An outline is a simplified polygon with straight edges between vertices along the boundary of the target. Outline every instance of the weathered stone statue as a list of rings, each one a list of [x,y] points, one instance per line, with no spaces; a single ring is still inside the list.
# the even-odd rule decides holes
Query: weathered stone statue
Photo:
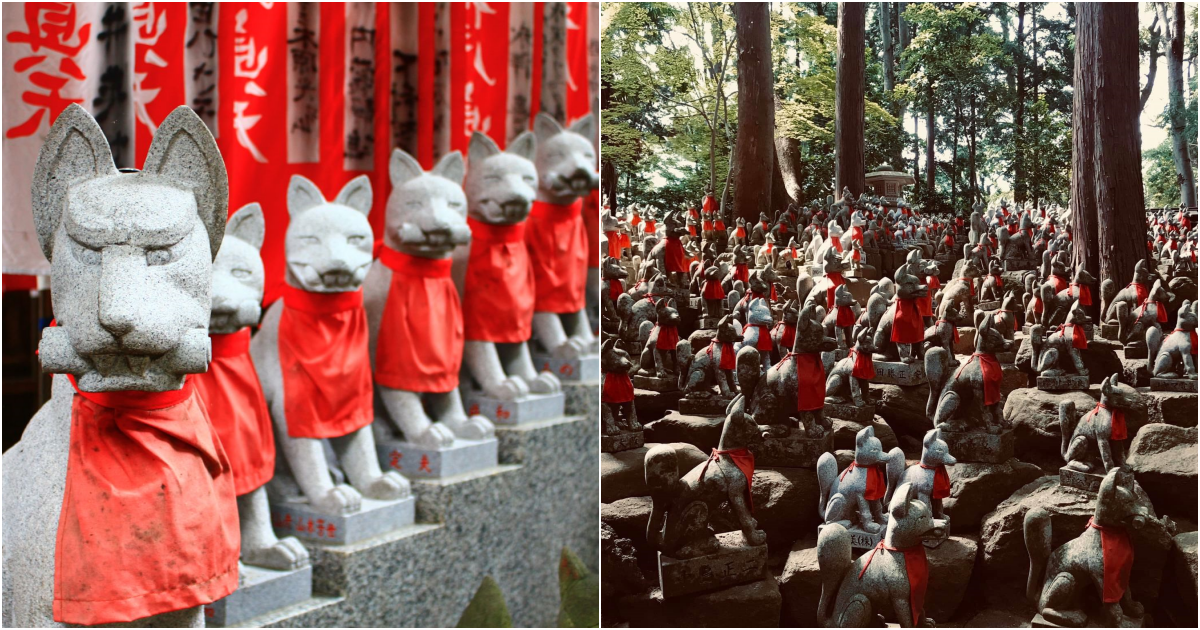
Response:
[[[975,353],[951,375],[946,368],[948,361],[945,348],[932,348],[926,354],[925,363],[930,385],[930,395],[927,412],[936,427],[948,431],[963,431],[984,430],[990,433],[1001,432],[1000,393],[1001,367],[994,354],[1012,350],[1016,342],[1006,340],[993,324],[991,315],[982,315],[976,330]]]
[[[537,394],[557,393],[562,387],[554,373],[536,370],[526,342],[531,338],[535,291],[532,267],[524,242],[528,214],[537,193],[537,170],[533,163],[537,142],[532,132],[523,132],[503,152],[486,134],[474,132],[469,147],[470,167],[462,184],[466,199],[470,246],[455,249],[455,267],[466,267],[462,287],[463,332],[465,337],[463,362],[485,396],[506,402]],[[599,299],[607,313],[615,308],[613,288],[622,293],[621,280],[628,274],[620,262],[619,255],[605,264],[602,273],[609,285]],[[420,187],[431,181],[445,185],[416,172],[406,160],[401,162],[409,171],[395,174],[404,180],[405,188]],[[460,221],[450,218],[447,222],[449,233],[458,240],[465,236]],[[434,194],[427,199],[411,199],[412,193],[396,200],[406,203],[428,202],[432,206],[440,201]],[[416,214],[439,220],[437,208]],[[420,219],[409,219],[410,224],[424,228]],[[394,211],[408,216],[408,209],[397,206]],[[388,270],[385,261],[377,273],[385,275]],[[436,229],[427,236],[439,238]]]
[[[834,300],[830,311],[823,321],[826,335],[836,339],[839,349],[847,349],[850,344],[851,329],[858,319],[860,310],[856,301],[845,284],[837,286],[835,291]]]
[[[759,351],[764,371],[771,366],[771,352],[775,347],[770,333],[773,322],[773,314],[767,300],[763,298],[754,298],[749,301],[744,312],[747,321],[743,327],[742,347],[753,347]]]
[[[945,319],[945,311],[952,306],[967,323],[973,321],[974,306],[977,301],[975,287],[976,280],[984,274],[984,268],[975,257],[969,257],[956,264],[956,271],[958,275],[947,283],[942,290],[941,297],[938,307],[938,319]]]
[[[828,376],[825,387],[826,396],[825,401],[826,405],[843,405],[852,404],[856,407],[867,409],[873,417],[874,404],[870,397],[870,381],[876,376],[872,361],[874,331],[867,326],[859,331],[855,344],[848,352],[848,356],[835,363]]]
[[[691,346],[686,340],[681,340],[678,350],[680,361],[680,387],[689,398],[710,398],[715,396],[722,400],[727,401],[733,398],[738,390],[732,374],[736,368],[736,352],[733,345],[741,339],[741,333],[731,315],[725,315],[718,324],[716,336],[709,345],[693,353]],[[715,385],[720,393],[712,392]]]
[[[620,322],[621,318],[617,310],[617,304],[621,296],[625,294],[624,280],[628,277],[628,270],[621,264],[620,259],[606,256],[602,263],[601,272],[602,280],[605,286],[602,287],[600,307],[601,307],[602,322],[616,324]],[[615,333],[615,329],[607,332]],[[472,341],[468,340],[468,347]]]
[[[654,261],[660,271],[670,279],[673,286],[683,290],[687,289],[687,279],[688,265],[683,246],[682,238],[688,235],[684,213],[680,211],[666,213],[664,219],[665,236],[647,255],[647,259]]]
[[[1140,396],[1135,389],[1118,381],[1118,373],[1103,382],[1100,400],[1094,408],[1077,421],[1074,403],[1068,400],[1060,403],[1059,410],[1060,430],[1062,434],[1061,455],[1066,463],[1059,475],[1073,485],[1067,477],[1085,479],[1086,476],[1067,474],[1071,472],[1086,473],[1093,478],[1082,486],[1093,491],[1100,484],[1098,476],[1124,465],[1130,438],[1125,416],[1138,403]]]
[[[598,180],[596,153],[590,139],[594,134],[594,120],[590,114],[564,130],[552,117],[543,113],[536,117],[533,128],[537,138],[536,162],[538,178],[538,194],[527,223],[525,240],[533,267],[536,295],[533,333],[541,347],[553,357],[572,360],[595,345],[595,340],[585,311],[585,285],[588,251],[586,230],[581,213],[581,197],[588,195]]]
[[[1088,389],[1088,371],[1083,362],[1080,350],[1087,350],[1088,342],[1084,328],[1091,321],[1077,300],[1062,324],[1048,329],[1040,324],[1033,325],[1030,329],[1031,364],[1038,373],[1038,388],[1047,390]]]
[[[797,317],[794,345],[781,361],[768,368],[751,403],[751,413],[759,425],[768,426],[767,435],[778,438],[783,437],[795,430],[808,438],[822,438],[832,429],[832,422],[823,415],[826,378],[821,352],[836,349],[836,341],[824,335],[824,329],[818,318],[819,308],[811,304],[804,306]]]
[[[941,431],[936,428],[925,433],[922,445],[922,450],[918,465],[903,467],[905,460],[902,452],[896,447],[888,455],[889,493],[885,498],[885,503],[890,503],[893,497],[891,490],[911,483],[916,491],[917,498],[930,507],[934,518],[944,520],[946,533],[948,532],[950,519],[943,509],[942,500],[950,496],[951,486],[948,472],[945,467],[955,465],[957,460],[949,451],[947,443],[941,439]]]
[[[255,203],[243,207],[229,217],[223,241],[213,264],[212,301],[209,328],[213,356],[207,372],[193,376],[197,394],[203,401],[212,424],[229,459],[234,480],[241,534],[241,558],[246,564],[284,571],[294,570],[309,565],[309,553],[295,537],[278,538],[273,528],[265,484],[275,475],[275,443],[270,416],[250,354],[250,327],[259,324],[265,274],[259,251],[265,237],[265,222],[260,205]]]
[[[883,317],[876,331],[875,345],[883,359],[892,359],[896,353],[903,364],[915,364],[921,361],[921,345],[925,336],[925,328],[917,300],[928,296],[928,286],[921,281],[930,273],[937,274],[936,262],[922,260],[919,250],[910,250],[906,263],[895,271],[896,300]],[[943,295],[942,305],[948,301]]]
[[[614,452],[636,448],[643,444],[642,425],[637,421],[634,400],[634,389],[630,376],[634,365],[628,354],[616,346],[616,337],[610,337],[602,344],[601,353],[602,388],[601,395],[601,411],[603,431],[602,448],[603,452]]]
[[[855,558],[852,549],[851,534],[839,523],[828,524],[818,535],[817,552],[822,580],[822,589],[816,618],[821,625],[831,627],[870,627],[878,624],[878,615],[902,627],[933,627],[934,621],[924,616],[924,602],[929,571],[925,553],[925,541],[942,541],[947,530],[945,522],[934,518],[928,506],[918,499],[916,488],[911,483],[899,487],[889,505],[886,532],[871,551]]]
[[[1196,356],[1197,350],[1197,313],[1199,302],[1184,300],[1177,314],[1176,328],[1164,336],[1158,327],[1149,327],[1146,332],[1146,341],[1149,353],[1147,367],[1152,376],[1151,389],[1172,387],[1162,381],[1175,380],[1184,382],[1174,386],[1187,387],[1186,391],[1195,391],[1197,376]],[[1156,386],[1155,380],[1160,381]]]
[[[367,218],[373,200],[369,179],[363,175],[348,182],[333,201],[327,201],[312,181],[297,175],[290,182],[287,201],[290,220],[285,237],[286,283],[283,297],[269,308],[251,344],[251,354],[277,430],[278,442],[296,482],[314,511],[327,514],[347,514],[360,511],[363,495],[376,499],[399,499],[411,494],[407,480],[393,472],[381,472],[371,425],[374,415],[368,320],[360,288],[371,263],[373,233]],[[322,443],[330,437],[350,484],[334,484]]]
[[[201,606],[226,596],[238,586],[239,531],[234,474],[188,375],[206,371],[210,358],[209,324],[212,266],[225,232],[228,192],[226,171],[215,141],[199,117],[187,107],[176,108],[158,127],[141,171],[118,171],[101,128],[83,108],[72,103],[54,120],[33,173],[32,205],[39,244],[50,263],[57,325],[44,329],[38,352],[43,371],[55,374],[51,400],[36,413],[17,444],[3,457],[3,625],[17,627],[113,623],[163,627],[202,626]]]
[[[897,455],[884,452],[872,426],[868,426],[857,433],[854,460],[839,476],[835,455],[828,452],[821,455],[817,463],[817,473],[820,489],[818,507],[818,513],[826,525],[837,523],[844,527],[870,534],[880,534],[887,522],[881,506],[887,491],[888,478],[887,469],[889,465],[903,467],[903,454],[900,452],[898,465],[890,461]],[[874,541],[866,542],[855,540],[855,546],[868,548],[874,546]]]
[[[639,374],[646,376],[653,376],[660,379],[671,379],[673,383],[677,378],[679,365],[677,353],[677,346],[680,337],[678,329],[681,321],[674,299],[660,299],[655,303],[656,315],[654,323],[643,321],[639,338],[643,340],[643,349],[639,357]]]
[[[1030,563],[1026,595],[1038,607],[1034,625],[1052,624],[1069,627],[1083,627],[1095,613],[1101,617],[1093,621],[1111,627],[1139,626],[1144,613],[1143,606],[1132,598],[1129,579],[1134,561],[1134,551],[1129,532],[1143,527],[1153,516],[1136,498],[1132,474],[1120,468],[1113,468],[1105,475],[1099,488],[1094,515],[1079,536],[1056,548],[1052,546],[1053,535],[1050,513],[1042,508],[1031,509],[1025,514],[1023,527]],[[1100,610],[1089,610],[1084,603],[1092,600],[1084,594],[1092,589],[1099,598]]]

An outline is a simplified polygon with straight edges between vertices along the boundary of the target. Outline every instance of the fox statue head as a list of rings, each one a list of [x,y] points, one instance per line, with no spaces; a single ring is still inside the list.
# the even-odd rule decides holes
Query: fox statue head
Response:
[[[521,222],[527,217],[537,194],[537,170],[532,160],[536,157],[536,137],[531,131],[524,132],[511,142],[506,150],[502,151],[491,138],[477,131],[472,134],[468,152],[468,168],[463,186],[468,202],[468,214],[471,218],[491,224],[509,225]],[[616,230],[616,218],[611,216],[607,225]]]
[[[288,188],[287,201],[290,218],[285,237],[286,279],[289,285],[309,292],[330,293],[353,291],[360,287],[372,262],[373,232],[367,218],[373,200],[370,182],[365,175],[357,177],[346,184],[333,201],[327,201],[313,182],[300,175],[293,175]]]
[[[470,242],[470,230],[466,222],[467,200],[462,187],[465,168],[461,153],[454,151],[442,157],[431,171],[424,171],[417,160],[403,150],[394,149],[389,166],[389,174],[393,188],[387,202],[383,243],[388,247],[406,254],[427,258],[445,258],[457,246]]]

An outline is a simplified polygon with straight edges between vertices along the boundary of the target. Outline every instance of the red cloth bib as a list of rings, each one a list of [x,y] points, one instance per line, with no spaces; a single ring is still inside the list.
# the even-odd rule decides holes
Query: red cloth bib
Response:
[[[757,324],[747,323],[743,329],[743,333],[753,327],[759,328],[759,334],[757,343],[755,347],[759,351],[769,351],[773,349],[773,343],[770,334],[770,324]]]
[[[694,223],[689,223],[687,226],[689,234],[693,238],[697,236],[697,232],[696,227]]]
[[[1190,335],[1191,353],[1193,355],[1197,355],[1197,330],[1185,331],[1182,329],[1177,328],[1172,331],[1172,333],[1178,333],[1185,332]]]
[[[823,362],[820,353],[802,353],[793,355],[796,361],[797,380],[798,384],[797,411],[811,411],[821,409],[824,405],[826,378]]]
[[[1103,590],[1102,599],[1104,603],[1114,603],[1120,601],[1128,587],[1130,575],[1134,559],[1134,550],[1127,532],[1123,528],[1112,526],[1102,526],[1095,524],[1093,519],[1089,519],[1088,527],[1100,530],[1102,549],[1103,579]]]
[[[665,246],[664,255],[666,267],[668,272],[688,272],[688,265],[680,237],[674,236],[667,236],[665,240]]]
[[[534,275],[536,292],[535,312],[574,313],[584,308],[588,259],[585,229],[580,211],[581,199],[569,205],[559,205],[541,201],[535,201],[527,222],[525,241]]]
[[[837,313],[835,323],[836,327],[848,327],[854,325],[855,321],[855,317],[852,308],[848,306],[837,306],[835,309]]]
[[[634,389],[630,375],[625,372],[607,372],[603,374],[602,395],[602,402],[607,403],[626,403],[634,400]]]
[[[623,241],[619,232],[613,231],[606,231],[605,233],[607,241],[607,256],[614,258],[621,258],[622,246]],[[472,219],[468,219],[468,223],[472,221]],[[473,240],[475,238],[473,229]]]
[[[711,195],[705,195],[702,204],[702,210],[704,214],[709,215],[714,211],[715,207],[715,198]]]
[[[630,220],[630,225],[636,228],[642,221],[641,217],[637,214],[635,212]],[[542,202],[534,202],[537,203],[544,203]]]
[[[231,466],[189,377],[179,391],[79,393],[72,401],[70,441],[64,495],[56,536],[53,611],[54,621],[87,625],[123,622],[210,603],[237,589],[240,531]]]
[[[1000,399],[1000,384],[1002,377],[1001,365],[994,355],[975,352],[959,369],[955,375],[956,380],[964,369],[973,361],[978,360],[980,364],[984,388],[984,405],[992,405],[998,403]]]
[[[443,393],[452,391],[457,387],[464,343],[464,323],[457,292],[450,275],[451,259],[430,259],[405,254],[385,247],[380,253],[380,262],[393,271],[376,343],[374,372],[376,383],[387,388],[424,393]],[[480,338],[503,336],[500,330],[476,323],[475,330]],[[478,318],[489,316],[501,318],[501,313],[476,312]],[[527,341],[528,335],[522,339],[514,337],[512,341]]]
[[[726,231],[726,227],[723,220],[716,220],[714,227],[716,231],[720,231],[722,232]],[[742,235],[744,238],[744,229]]]
[[[843,253],[843,248],[840,241],[840,238],[832,237],[830,240],[835,250],[839,253]]]
[[[850,232],[852,241],[857,242],[861,245],[863,242],[863,228],[860,226],[852,226]]]
[[[535,294],[533,270],[523,240],[525,229],[524,222],[509,226],[493,225],[471,219],[467,219],[473,234],[464,283],[462,303],[462,330],[459,336],[474,341],[514,343],[530,340]],[[446,329],[449,317],[459,310],[457,297],[442,311],[441,302],[431,301],[445,299],[445,287],[454,288],[448,276],[433,278],[402,278],[393,272],[392,286],[389,290],[389,306],[396,291],[397,282],[408,285],[409,299],[422,300],[421,289],[427,292],[425,297],[432,308],[421,302],[419,309],[428,312]],[[399,258],[406,255],[384,248],[380,253],[382,263],[392,268],[388,261],[403,265]],[[432,328],[429,334],[447,334],[453,331]],[[440,267],[441,263],[429,266],[422,263],[418,272],[428,267]],[[413,322],[414,327],[420,328],[422,322]],[[431,337],[430,341],[437,341],[443,337]]]
[[[950,482],[948,472],[945,465],[929,466],[923,464],[919,464],[921,468],[934,470],[934,482],[931,497],[933,499],[942,499],[950,496]]]
[[[722,299],[726,297],[722,284],[718,281],[706,281],[703,284],[703,297],[706,299]]]
[[[702,227],[703,231],[713,231],[714,227],[712,220],[704,220],[702,223]]]
[[[736,230],[735,234],[737,238],[745,238],[746,234],[744,227],[739,226]]]
[[[860,581],[878,549],[893,552],[903,552],[905,560],[905,565],[910,591],[910,607],[912,614],[913,627],[917,627],[923,615],[928,576],[928,564],[923,544],[903,549],[886,546],[884,542],[880,541],[868,556],[859,575]]]
[[[651,235],[655,234],[657,225],[655,220],[646,220],[643,224],[643,233],[646,235]]]
[[[944,323],[950,325],[952,329],[953,333],[953,341],[958,342],[960,338],[960,334],[956,326],[943,319],[937,320],[935,325],[940,325]]]
[[[189,376],[215,430],[230,463],[236,496],[244,495],[262,486],[273,477],[275,462],[275,448],[271,421],[259,379],[249,353],[250,331],[249,326],[236,333],[209,335],[212,342],[212,358],[207,372]]]
[[[796,330],[796,324],[788,324],[781,321],[777,324],[773,330],[777,330],[781,331],[781,337],[779,343],[780,348],[784,350],[789,350],[794,346]]]
[[[975,292],[974,283],[972,279],[963,277],[965,278],[958,278],[955,280],[960,280],[965,283],[969,290],[969,295],[973,297],[975,296]]]
[[[362,304],[362,290],[337,293],[311,293],[286,285],[283,292],[284,303],[279,326],[278,352],[282,373],[284,404],[289,436],[296,438],[323,438],[344,436],[373,422],[373,392],[366,316]],[[411,343],[405,337],[401,343]]]
[[[1102,403],[1098,403],[1096,407],[1088,414],[1087,419],[1090,421],[1102,409],[1108,410],[1111,416],[1110,427],[1110,440],[1123,440],[1128,438],[1127,427],[1124,412],[1117,408],[1110,408]]]
[[[588,196],[583,198],[583,218],[588,244],[588,266],[592,268],[599,268],[599,221],[600,215],[599,190],[593,190]]]
[[[1069,285],[1070,289],[1067,295],[1072,298],[1077,298],[1082,306],[1090,306],[1092,302],[1090,287],[1084,284],[1072,283]]]
[[[656,344],[656,348],[660,350],[674,350],[679,340],[679,335],[677,326],[660,326],[656,323],[655,328],[659,330]]]
[[[624,294],[624,287],[623,282],[619,279],[611,279],[608,281],[609,287],[609,296],[611,300],[616,301],[623,292]]]
[[[871,380],[875,378],[876,374],[873,366],[873,362],[869,353],[860,353],[857,349],[851,348],[848,353],[848,356],[853,359],[852,376],[860,379]]]
[[[1035,296],[1032,300],[1033,310],[1036,313],[1042,313],[1044,309],[1042,302],[1039,297]]]
[[[848,467],[843,471],[839,477],[839,483],[851,471],[855,469],[863,469],[866,475],[866,489],[864,493],[864,498],[868,500],[878,500],[883,498],[886,492],[886,484],[887,484],[885,471],[881,465],[861,466],[852,461]]]
[[[748,283],[749,277],[748,264],[737,264],[735,267],[733,277],[734,280],[740,280],[745,283]]]
[[[723,456],[728,457],[743,474],[747,481],[747,503],[751,511],[753,511],[752,485],[755,462],[753,453],[744,447],[742,448],[722,450],[713,449],[701,472],[700,476],[702,480],[709,463]]]
[[[1052,283],[1055,294],[1069,287],[1070,283],[1065,279],[1057,275],[1051,275],[1048,281]]]
[[[714,338],[710,343],[706,351],[711,360],[714,346],[720,346],[719,368],[723,370],[733,370],[736,366],[736,355],[731,342],[720,342]]]
[[[831,284],[826,288],[827,294],[827,302],[826,306],[831,309],[835,307],[835,295],[837,287],[845,284],[844,276],[838,272],[831,272],[825,275]]]
[[[1058,334],[1065,336],[1070,335],[1072,342],[1072,346],[1077,349],[1087,349],[1088,345],[1086,337],[1086,332],[1083,327],[1075,324],[1064,324]]]
[[[896,299],[890,341],[897,343],[921,343],[924,339],[924,327],[922,316],[916,303],[917,299]]]

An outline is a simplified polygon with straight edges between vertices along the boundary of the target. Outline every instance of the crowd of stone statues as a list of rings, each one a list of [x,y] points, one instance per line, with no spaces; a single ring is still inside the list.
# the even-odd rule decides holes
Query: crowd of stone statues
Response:
[[[388,165],[392,189],[385,208],[374,208],[370,179],[359,175],[334,194],[295,174],[286,192],[286,287],[263,314],[264,266],[259,254],[268,227],[259,204],[249,204],[227,217],[228,176],[213,137],[193,111],[180,106],[159,127],[142,171],[117,171],[101,127],[84,109],[72,104],[56,119],[37,163],[32,194],[36,228],[51,271],[56,325],[44,330],[39,349],[42,368],[55,376],[52,396],[4,460],[4,622],[16,626],[110,623],[179,626],[203,624],[202,607],[255,608],[246,598],[267,597],[277,608],[291,604],[280,593],[299,590],[301,599],[311,597],[310,545],[350,545],[413,524],[415,515],[413,482],[497,468],[496,427],[564,417],[564,379],[587,380],[587,365],[598,364],[598,342],[587,312],[588,238],[581,204],[599,188],[592,117],[565,128],[544,113],[503,151],[483,133],[472,136],[468,159],[453,151],[428,170],[399,148]],[[274,580],[301,579],[304,586],[255,591],[265,568]],[[385,212],[382,235],[372,233],[371,213]]]
[[[1055,204],[975,203],[969,216],[926,215],[903,199],[844,191],[840,197],[732,222],[710,194],[697,208],[677,210],[637,205],[605,209],[602,278],[602,555],[605,619],[637,625],[732,625],[927,626],[956,614],[996,613],[980,625],[1142,625],[1195,625],[1197,231],[1187,208],[1147,211],[1149,256],[1137,264],[1133,278],[1096,278],[1073,257],[1070,211]],[[962,605],[967,587],[1015,585],[1012,598]],[[1154,462],[1178,447],[1182,470],[1163,475]],[[1192,568],[1176,596],[1172,553]]]

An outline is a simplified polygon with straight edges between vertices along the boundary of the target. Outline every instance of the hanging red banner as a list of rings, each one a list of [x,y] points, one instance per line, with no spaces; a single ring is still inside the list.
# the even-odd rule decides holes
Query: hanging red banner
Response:
[[[138,2],[132,5],[134,53],[134,72],[132,93],[135,117],[135,164],[141,167],[158,125],[176,107],[186,101],[185,86],[184,50],[187,31],[188,8],[185,3]]]
[[[451,149],[466,153],[471,134],[476,130],[485,133],[503,149],[506,145],[506,124],[508,85],[508,62],[510,7],[508,3],[457,3],[451,6]]]
[[[574,122],[591,112],[591,102],[589,86],[589,40],[587,27],[590,2],[568,2],[567,9],[566,44],[565,48],[567,65],[566,98],[567,122]]]

